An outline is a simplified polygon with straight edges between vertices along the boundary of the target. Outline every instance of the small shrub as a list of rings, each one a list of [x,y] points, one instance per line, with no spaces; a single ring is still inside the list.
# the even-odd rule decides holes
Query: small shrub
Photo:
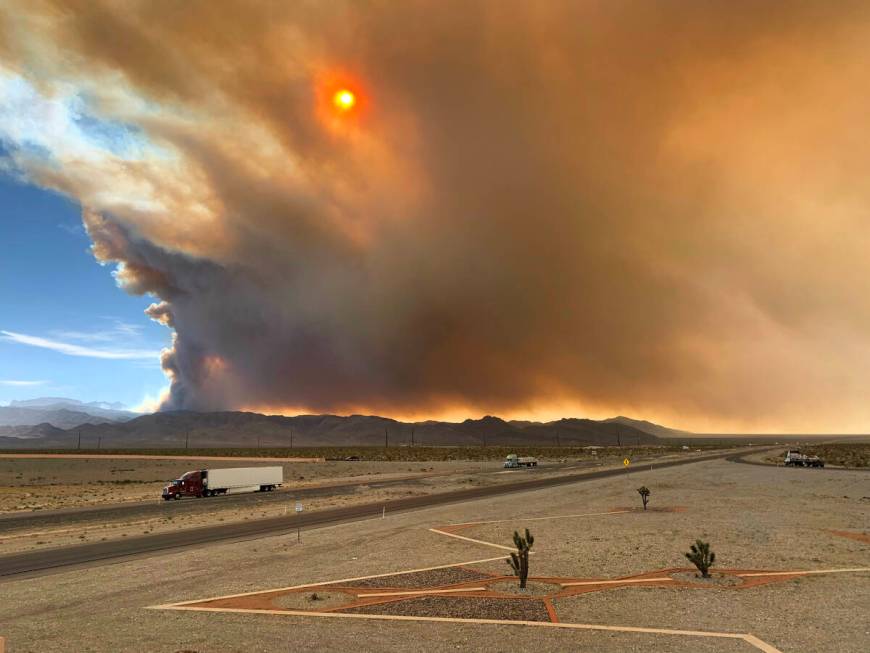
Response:
[[[715,563],[715,553],[710,550],[709,544],[698,539],[695,544],[690,545],[691,552],[685,554],[686,558],[694,564],[701,573],[702,578],[710,578],[709,571],[710,567]]]
[[[514,574],[519,578],[519,587],[525,590],[528,576],[528,565],[529,551],[534,542],[534,538],[530,533],[528,529],[525,529],[525,537],[520,536],[516,530],[513,537],[515,546],[517,547],[517,553],[511,552],[510,557],[507,562],[512,569]]]
[[[643,486],[637,489],[637,491],[640,495],[642,499],[643,505],[644,510],[646,510],[649,499],[651,492],[646,486]]]

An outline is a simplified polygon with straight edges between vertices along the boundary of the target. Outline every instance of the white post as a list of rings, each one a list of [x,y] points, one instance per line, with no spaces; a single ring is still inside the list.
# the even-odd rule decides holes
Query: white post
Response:
[[[383,520],[385,517],[385,506],[383,506],[382,517]]]

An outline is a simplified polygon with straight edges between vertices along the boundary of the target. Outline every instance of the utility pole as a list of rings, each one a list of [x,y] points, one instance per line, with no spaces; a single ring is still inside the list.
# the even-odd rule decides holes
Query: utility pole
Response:
[[[78,434],[78,442],[77,449],[80,450],[81,448],[81,431],[79,431]]]
[[[292,450],[293,446],[293,432],[291,428],[290,433],[290,447]]]
[[[617,446],[620,447],[621,445],[620,437],[620,433],[618,430],[617,435]]]
[[[389,444],[388,443],[388,430],[386,426],[385,429],[385,448],[388,448]]]
[[[415,446],[414,445],[414,428],[412,425],[411,434],[411,447]]]

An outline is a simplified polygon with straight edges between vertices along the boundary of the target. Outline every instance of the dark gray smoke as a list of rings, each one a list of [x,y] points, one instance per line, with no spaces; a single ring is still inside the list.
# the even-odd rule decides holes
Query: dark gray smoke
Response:
[[[870,362],[867,206],[870,15],[867,3],[598,2],[145,3],[10,2],[0,12],[2,66],[49,96],[68,97],[70,85],[94,115],[134,128],[138,152],[79,150],[79,143],[56,139],[50,162],[19,148],[15,163],[35,181],[80,199],[98,259],[121,263],[119,278],[128,291],[157,296],[148,313],[176,331],[175,347],[163,359],[172,383],[165,407],[378,412],[402,417],[487,412],[538,417],[630,411],[696,429],[860,430],[870,417],[862,372]],[[358,94],[358,107],[342,115],[330,105],[331,93],[344,86]]]

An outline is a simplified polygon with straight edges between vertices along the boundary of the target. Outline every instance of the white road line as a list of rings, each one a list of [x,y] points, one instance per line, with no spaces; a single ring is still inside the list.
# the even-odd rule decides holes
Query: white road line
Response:
[[[752,635],[743,633],[730,633],[710,631],[701,631],[590,624],[541,622],[537,621],[519,621],[488,619],[480,619],[394,615],[383,615],[331,612],[316,612],[285,610],[270,610],[235,608],[186,607],[178,604],[163,608],[189,611],[267,614],[290,616],[317,617],[355,619],[370,619],[386,621],[411,621],[507,625],[617,632],[623,632],[715,638],[742,640],[765,653],[782,653],[782,652]]]
[[[846,573],[853,572],[870,571],[870,567],[862,568],[847,568],[835,569],[813,570],[800,570],[788,571],[766,572],[741,573],[736,575],[740,577],[761,577],[772,576],[795,575],[825,574],[834,573]]]
[[[405,570],[365,576],[291,586],[227,595],[154,606],[147,606],[147,609],[168,609],[202,602],[243,597],[274,592],[342,584],[368,579],[389,577],[399,575],[450,568],[475,564],[504,560],[504,556],[475,560],[422,568]]]
[[[29,532],[0,536],[0,541],[37,536],[45,536],[70,533],[87,532],[97,530],[107,531],[113,529],[136,526],[153,523],[163,519],[158,517],[142,521],[124,523],[124,522],[107,523],[94,526],[85,526],[77,528],[62,529],[45,531]]]
[[[428,529],[432,532],[458,539],[474,543],[488,546],[508,551],[515,551],[516,547],[510,547],[497,544],[463,536],[439,530],[434,528]]]
[[[630,583],[642,583],[667,581],[674,582],[674,579],[667,577],[662,577],[658,578],[631,579],[613,580],[589,581],[576,582],[560,583],[564,587],[617,584]]]

